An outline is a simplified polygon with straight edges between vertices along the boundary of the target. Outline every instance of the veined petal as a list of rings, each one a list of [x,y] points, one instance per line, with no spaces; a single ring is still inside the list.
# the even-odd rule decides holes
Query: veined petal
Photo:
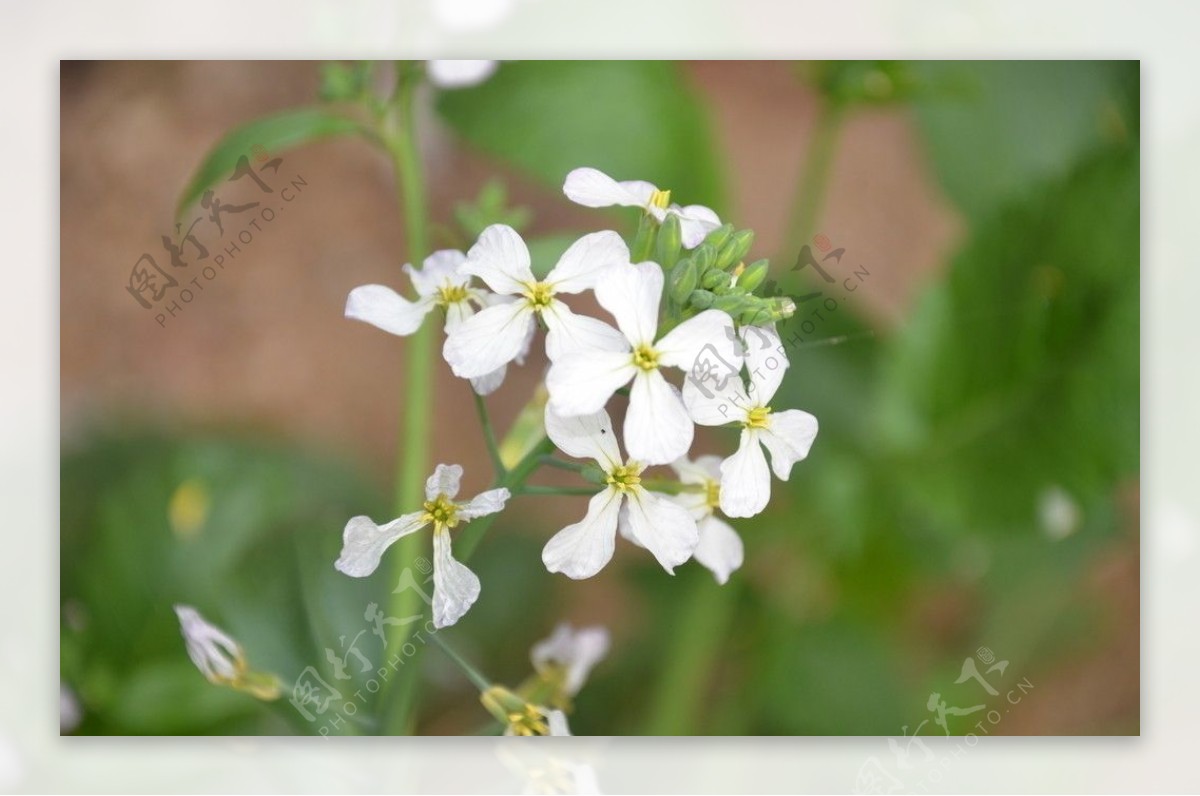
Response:
[[[762,442],[770,453],[772,469],[777,477],[787,481],[793,464],[806,458],[818,432],[818,421],[814,416],[806,412],[794,409],[770,413],[768,426],[761,434]]]
[[[608,563],[614,553],[617,519],[623,495],[610,486],[590,498],[586,515],[580,522],[567,526],[554,535],[543,548],[542,559],[549,572],[560,572],[574,579],[583,579],[595,575]]]
[[[645,207],[656,189],[652,184],[641,181],[631,181],[619,182],[600,171],[589,167],[583,167],[572,170],[565,179],[563,191],[567,198],[576,203],[589,207],[628,206]]]
[[[629,250],[619,235],[613,231],[600,231],[583,236],[573,243],[562,255],[553,269],[547,274],[545,281],[551,284],[555,293],[577,293],[593,288],[600,274],[610,267],[628,266],[630,262]]]
[[[624,267],[610,269],[594,288],[597,300],[603,308],[613,315],[620,330],[633,345],[653,344],[657,332],[658,314],[663,284],[663,271],[656,263],[645,262]]]
[[[524,241],[512,227],[501,224],[495,224],[484,229],[477,241],[468,252],[466,261],[460,266],[460,273],[479,277],[495,292],[505,294],[518,294],[525,290],[525,285],[535,280],[530,267],[530,254]]]
[[[690,373],[701,359],[719,359],[724,365],[735,373],[741,370],[742,362],[741,346],[737,340],[732,318],[724,311],[709,309],[681,323],[655,344],[661,364],[682,369]]]
[[[413,334],[420,326],[425,317],[435,306],[431,298],[423,297],[416,302],[407,301],[392,289],[382,285],[370,284],[354,288],[348,295],[344,313],[347,318],[363,321],[395,335],[404,336]]]
[[[731,573],[741,567],[744,557],[743,542],[735,530],[727,523],[715,516],[708,516],[698,522],[699,541],[694,552],[694,558],[713,573],[718,583],[723,584],[727,582]]]
[[[590,458],[597,462],[606,472],[622,464],[619,448],[609,415],[603,409],[591,414],[567,417],[560,415],[548,403],[544,415],[545,429],[548,437],[561,451],[574,458]]]
[[[589,627],[576,630],[566,623],[558,625],[550,637],[534,645],[531,651],[531,661],[536,670],[541,671],[549,667],[562,667],[566,673],[564,688],[568,695],[573,696],[579,692],[593,667],[607,655],[610,643],[608,631],[600,626]]]
[[[774,396],[790,364],[774,324],[766,326],[747,326],[742,328],[740,332],[750,384],[748,394],[751,400],[759,405],[766,406]]]
[[[355,516],[346,523],[343,535],[343,548],[335,565],[336,569],[352,577],[365,577],[375,571],[385,550],[398,539],[419,530],[427,524],[424,512],[414,512],[400,517],[382,526],[377,525],[367,516]]]
[[[568,417],[595,413],[602,410],[616,390],[630,381],[640,371],[633,365],[631,352],[627,350],[622,352],[579,352],[552,362],[546,377],[546,386],[550,396],[550,404],[559,415]]]
[[[443,355],[457,377],[474,378],[486,375],[513,360],[521,353],[534,322],[533,312],[525,302],[515,301],[488,307],[461,322],[449,333],[443,348]]]
[[[554,362],[569,356],[585,356],[584,352],[592,350],[601,351],[629,351],[629,343],[620,332],[601,320],[572,312],[563,301],[555,299],[543,311],[542,316],[547,327],[546,348],[547,357]]]
[[[426,258],[421,269],[416,269],[410,264],[405,264],[404,269],[409,275],[415,289],[420,296],[430,296],[436,294],[438,288],[451,285],[465,287],[470,281],[470,276],[458,272],[467,257],[460,251],[447,249],[437,251]]]
[[[751,517],[761,512],[769,502],[771,486],[769,469],[761,446],[759,432],[751,429],[742,429],[738,451],[724,461],[721,466],[722,477],[720,487],[720,508],[725,515],[731,517]]]
[[[440,629],[454,624],[462,617],[478,598],[481,588],[479,579],[472,571],[453,557],[449,531],[443,528],[435,530],[433,541],[433,553],[434,587],[432,607],[434,626]]]
[[[708,506],[706,495],[698,492],[687,491],[674,495],[668,495],[664,493],[654,493],[679,505],[686,509],[697,522],[713,513],[712,508]]]
[[[724,371],[712,371],[697,369],[689,373],[685,379],[682,394],[684,403],[692,420],[699,425],[716,426],[744,420],[750,405],[750,400],[745,391],[739,373],[731,373]]]
[[[459,465],[438,464],[433,473],[427,480],[425,486],[425,494],[426,500],[433,501],[440,495],[444,495],[449,499],[453,499],[459,491],[463,468]]]
[[[682,207],[675,206],[668,212],[674,212],[679,218],[680,222],[682,243],[685,248],[692,249],[699,245],[711,231],[722,225],[716,213],[707,207],[699,205],[690,205]]]
[[[624,426],[624,441],[630,457],[646,464],[666,464],[685,454],[691,446],[694,434],[694,427],[677,388],[670,384],[658,370],[639,371],[634,379]]]
[[[457,516],[462,520],[468,520],[496,513],[502,510],[510,496],[510,491],[506,488],[498,488],[485,491],[464,504],[458,506]]]
[[[641,488],[635,488],[628,496],[626,517],[630,534],[644,547],[651,552],[666,571],[673,574],[674,567],[686,561],[691,557],[698,542],[698,532],[696,523],[689,512],[677,504]]]
[[[469,59],[432,59],[426,62],[426,72],[431,82],[436,86],[443,89],[452,89],[470,87],[483,82],[495,72],[499,62],[495,60]]]

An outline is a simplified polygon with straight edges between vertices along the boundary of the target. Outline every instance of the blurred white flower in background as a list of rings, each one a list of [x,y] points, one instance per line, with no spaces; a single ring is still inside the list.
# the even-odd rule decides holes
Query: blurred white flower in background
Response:
[[[531,651],[531,662],[537,672],[550,680],[561,681],[563,692],[570,697],[575,696],[583,686],[593,667],[607,655],[610,645],[609,633],[605,628],[597,626],[575,629],[569,624],[564,623],[558,625],[551,636],[535,644]]]
[[[429,81],[439,88],[446,89],[467,88],[484,82],[494,74],[499,64],[497,60],[456,60],[434,59],[427,62],[426,69]]]
[[[1082,522],[1082,514],[1077,502],[1061,486],[1055,485],[1045,489],[1040,496],[1038,506],[1038,516],[1043,531],[1048,538],[1055,540],[1063,539],[1077,531]]]

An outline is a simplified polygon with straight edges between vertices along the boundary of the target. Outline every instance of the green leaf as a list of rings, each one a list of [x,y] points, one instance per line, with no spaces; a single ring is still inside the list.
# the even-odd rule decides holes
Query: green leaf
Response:
[[[477,87],[440,94],[437,109],[456,131],[474,146],[558,188],[570,170],[584,165],[597,168],[620,180],[644,179],[672,192],[672,200],[684,204],[705,204],[721,209],[721,184],[709,124],[699,100],[673,63],[659,62],[573,61],[524,61],[504,64],[493,78]]]
[[[922,80],[942,90],[928,93],[915,103],[919,125],[925,136],[930,159],[949,197],[970,217],[979,219],[1039,181],[1064,177],[1077,163],[1106,144],[1137,135],[1136,103],[1127,102],[1131,70],[1136,84],[1136,62],[1040,61],[948,61],[915,63]]]
[[[325,109],[315,108],[302,108],[259,119],[236,128],[225,135],[208,153],[181,195],[176,210],[177,218],[207,191],[220,181],[228,179],[233,172],[239,159],[261,148],[272,155],[321,138],[352,133],[372,134],[360,122]]]

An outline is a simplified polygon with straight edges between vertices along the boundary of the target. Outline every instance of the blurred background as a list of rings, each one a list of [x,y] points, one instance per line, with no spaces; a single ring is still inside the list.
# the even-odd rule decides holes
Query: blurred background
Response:
[[[991,734],[1136,734],[1139,730],[1139,72],[1136,62],[567,63],[507,62],[481,86],[424,95],[421,132],[438,246],[465,247],[480,219],[517,206],[542,269],[571,236],[607,227],[631,231],[635,213],[592,211],[569,204],[558,189],[569,168],[592,164],[622,179],[647,179],[758,234],[750,258],[771,257],[772,275],[801,305],[782,332],[799,336],[777,405],[805,408],[822,421],[817,443],[760,517],[733,522],[746,543],[746,563],[723,588],[693,562],[672,577],[627,543],[600,576],[580,583],[546,573],[539,554],[547,537],[582,514],[584,497],[539,498],[497,520],[471,562],[484,584],[481,600],[446,637],[492,679],[514,685],[529,675],[528,648],[561,621],[608,626],[614,646],[576,702],[576,734],[963,734],[995,708]],[[66,731],[105,734],[318,732],[285,698],[270,705],[207,683],[187,658],[171,604],[190,603],[242,642],[254,667],[277,672],[288,688],[308,667],[336,682],[327,649],[345,654],[357,633],[365,657],[380,657],[362,609],[387,600],[393,578],[348,579],[333,571],[345,518],[359,513],[386,520],[403,389],[404,341],[341,317],[348,290],[371,281],[406,290],[404,241],[388,159],[361,140],[342,136],[271,154],[295,198],[173,316],[142,307],[124,287],[144,252],[170,271],[161,236],[177,236],[174,208],[206,154],[229,129],[262,116],[332,98],[347,68],[300,62],[62,62],[61,110],[61,649]],[[465,493],[487,487],[487,463],[468,387],[439,362],[433,455],[466,465]],[[485,723],[474,689],[436,648],[424,653],[420,733],[469,734]],[[536,356],[488,401],[504,428],[530,397],[546,363]],[[705,430],[699,452],[730,451],[733,432]],[[830,274],[792,268],[807,242]],[[373,732],[364,716],[334,731]],[[967,658],[996,694],[967,674]],[[365,680],[350,657],[353,688]],[[212,252],[230,244],[208,232]]]

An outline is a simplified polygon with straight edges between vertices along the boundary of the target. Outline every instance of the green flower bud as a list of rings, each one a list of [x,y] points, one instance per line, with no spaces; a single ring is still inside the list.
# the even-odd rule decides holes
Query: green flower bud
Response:
[[[701,285],[706,289],[711,290],[715,290],[720,287],[729,285],[730,281],[730,275],[723,271],[716,269],[712,269],[705,273],[701,279]]]
[[[715,261],[717,253],[717,249],[706,243],[703,243],[695,248],[691,254],[691,258],[696,264],[698,272],[701,275],[709,269]]]
[[[716,297],[713,303],[713,308],[725,311],[732,316],[738,317],[745,311],[751,309],[756,308],[761,300],[754,297],[735,295],[725,295]]]
[[[702,310],[710,307],[714,304],[716,297],[713,293],[707,290],[694,290],[689,297],[689,304],[694,307]]]
[[[752,292],[763,282],[767,275],[769,268],[769,262],[765,259],[761,259],[744,268],[745,269],[737,278],[736,284],[748,292]]]
[[[764,325],[773,321],[774,319],[769,305],[765,305],[743,311],[738,318],[739,325],[744,326],[755,326]]]
[[[709,233],[706,237],[704,243],[709,245],[715,250],[719,251],[733,233],[734,229],[733,224],[725,224]]]
[[[717,268],[728,269],[741,262],[749,251],[754,239],[754,232],[750,230],[740,230],[732,235],[722,247],[716,261]]]
[[[771,321],[777,321],[789,318],[795,313],[796,307],[795,302],[787,296],[770,299],[770,303]]]
[[[681,306],[686,304],[690,295],[699,286],[699,272],[691,258],[683,258],[678,261],[669,273],[667,291],[670,298],[676,305]]]
[[[662,223],[658,232],[656,246],[656,251],[659,265],[665,269],[671,268],[679,259],[682,242],[681,228],[678,216],[669,213]]]

